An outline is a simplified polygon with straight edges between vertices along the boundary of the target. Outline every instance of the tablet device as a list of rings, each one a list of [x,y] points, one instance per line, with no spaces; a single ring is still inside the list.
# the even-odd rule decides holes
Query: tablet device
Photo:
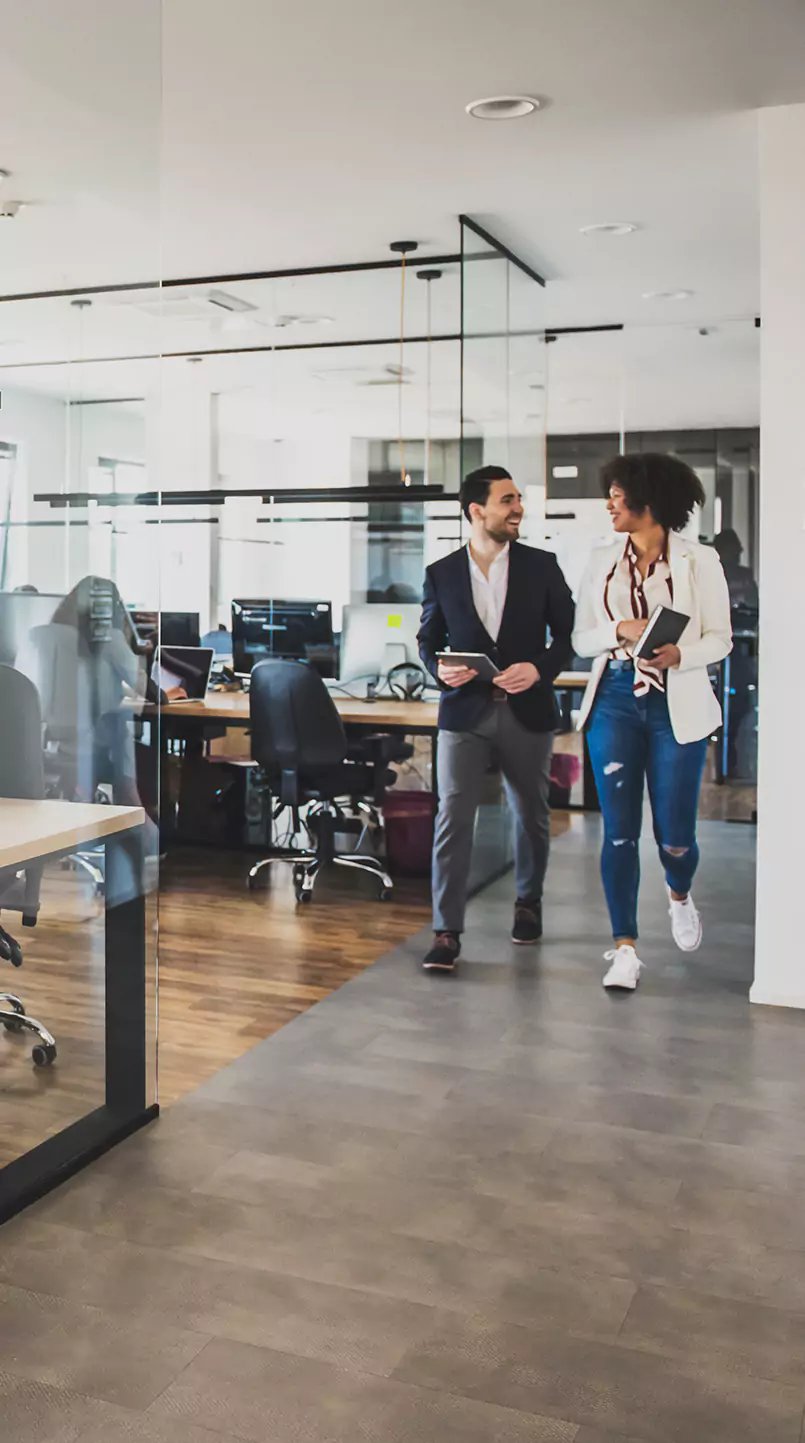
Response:
[[[451,651],[437,653],[437,660],[453,666],[464,666],[477,672],[479,678],[490,682],[499,674],[500,670],[485,653],[478,653]]]

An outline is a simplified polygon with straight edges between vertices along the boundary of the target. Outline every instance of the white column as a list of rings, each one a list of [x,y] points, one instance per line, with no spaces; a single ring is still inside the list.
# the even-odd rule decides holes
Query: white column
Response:
[[[805,669],[801,661],[802,579],[805,568],[805,460],[802,437],[805,388],[805,104],[765,110],[760,115],[761,312],[760,623],[760,666],[758,880],[755,979],[749,998],[756,1003],[805,1008],[805,943],[802,926],[803,860],[805,853],[805,766],[802,743],[805,720]]]

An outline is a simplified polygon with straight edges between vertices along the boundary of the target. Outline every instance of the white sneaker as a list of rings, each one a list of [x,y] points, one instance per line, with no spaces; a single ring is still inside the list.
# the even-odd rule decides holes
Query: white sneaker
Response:
[[[673,899],[668,888],[669,910],[673,938],[678,948],[684,952],[695,952],[701,945],[703,934],[701,918],[690,894],[685,901],[678,901]]]
[[[612,964],[603,979],[602,985],[606,988],[629,990],[636,990],[643,965],[632,946],[626,944],[622,944],[617,948],[604,953],[604,959]]]

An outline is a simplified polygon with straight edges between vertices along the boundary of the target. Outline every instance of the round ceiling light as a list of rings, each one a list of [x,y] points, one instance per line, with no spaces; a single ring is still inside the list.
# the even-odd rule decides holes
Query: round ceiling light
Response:
[[[472,102],[465,106],[466,113],[475,118],[486,120],[508,120],[525,117],[545,107],[546,102],[544,98],[522,95],[502,95],[480,99]]]
[[[676,289],[665,291],[659,290],[646,292],[642,294],[642,299],[649,301],[655,300],[660,301],[666,301],[681,302],[691,299],[694,293],[688,289]]]
[[[587,236],[600,235],[618,237],[625,236],[636,232],[641,228],[637,223],[621,221],[606,222],[589,224],[580,227],[580,234]]]

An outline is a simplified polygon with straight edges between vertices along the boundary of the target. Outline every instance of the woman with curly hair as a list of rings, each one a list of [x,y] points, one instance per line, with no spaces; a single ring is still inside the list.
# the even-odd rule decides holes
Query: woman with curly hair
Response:
[[[668,891],[672,935],[679,949],[692,953],[702,944],[702,923],[690,891],[699,860],[696,827],[699,794],[709,736],[721,723],[721,712],[706,670],[729,654],[732,644],[728,588],[717,552],[679,535],[705,497],[700,480],[688,465],[669,455],[646,453],[616,457],[602,468],[601,482],[616,541],[594,552],[580,587],[573,643],[577,655],[595,659],[577,724],[585,728],[604,821],[601,871],[614,939],[602,985],[634,991],[643,965],[637,953],[639,861],[644,785],[647,780],[655,837]],[[657,606],[667,606],[690,618],[678,644],[661,646],[644,659],[632,653]]]

